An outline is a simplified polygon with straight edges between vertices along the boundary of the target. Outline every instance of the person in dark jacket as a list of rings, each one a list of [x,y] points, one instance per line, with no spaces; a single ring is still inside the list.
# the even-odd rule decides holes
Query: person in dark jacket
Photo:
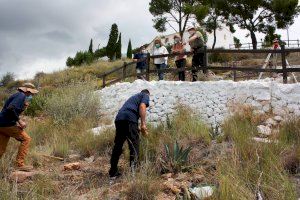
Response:
[[[36,90],[34,85],[30,83],[25,83],[23,86],[18,88],[18,92],[9,97],[7,101],[6,101],[0,114],[0,159],[5,152],[10,137],[14,137],[17,141],[21,142],[16,159],[16,165],[18,170],[27,171],[31,170],[33,166],[27,166],[23,163],[28,152],[31,139],[29,135],[25,132],[26,124],[23,120],[20,119],[20,114],[28,107],[33,95],[38,93],[38,90]]]
[[[149,107],[150,96],[150,92],[147,90],[142,90],[141,92],[132,96],[127,100],[119,111],[117,115],[115,120],[116,134],[114,142],[115,143],[113,149],[110,163],[111,167],[109,171],[109,175],[111,178],[120,176],[121,175],[118,169],[118,164],[119,158],[122,153],[122,150],[124,142],[127,141],[129,147],[130,153],[130,167],[133,172],[138,162],[139,150],[139,131],[138,122],[141,117],[141,124],[140,129],[143,135],[147,136],[146,117],[146,108]]]
[[[136,63],[136,68],[137,78],[139,79],[146,80],[145,75],[142,74],[146,72],[147,64],[147,52],[145,48],[145,46],[141,46],[143,47],[140,47],[139,52],[135,53],[134,56],[133,60],[138,63]]]

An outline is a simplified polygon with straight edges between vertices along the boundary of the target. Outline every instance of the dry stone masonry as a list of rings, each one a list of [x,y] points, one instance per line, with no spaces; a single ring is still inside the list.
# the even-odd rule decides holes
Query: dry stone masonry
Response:
[[[148,121],[152,123],[158,123],[165,122],[168,115],[170,116],[176,112],[177,105],[181,104],[189,106],[204,122],[213,127],[219,126],[230,113],[231,109],[240,104],[250,105],[258,112],[264,113],[272,111],[276,115],[274,118],[275,121],[280,121],[288,115],[293,115],[300,116],[300,84],[291,84],[285,85],[268,79],[260,81],[244,81],[240,82],[226,81],[196,82],[192,83],[188,82],[162,81],[155,81],[149,82],[138,80],[132,83],[119,83],[96,92],[100,95],[102,108],[100,109],[104,117],[113,120],[118,110],[127,99],[132,95],[144,89],[149,89],[151,93],[151,104],[148,110]]]

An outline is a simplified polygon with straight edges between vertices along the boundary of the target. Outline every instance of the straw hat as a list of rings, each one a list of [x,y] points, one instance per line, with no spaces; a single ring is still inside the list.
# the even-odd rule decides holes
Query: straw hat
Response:
[[[20,90],[24,92],[30,92],[32,94],[37,94],[39,92],[36,88],[32,83],[25,83],[20,87],[17,89]]]
[[[187,28],[187,31],[194,30],[196,30],[196,28],[192,26],[191,26]]]
[[[181,39],[180,35],[176,34],[174,35],[174,39],[177,38]]]

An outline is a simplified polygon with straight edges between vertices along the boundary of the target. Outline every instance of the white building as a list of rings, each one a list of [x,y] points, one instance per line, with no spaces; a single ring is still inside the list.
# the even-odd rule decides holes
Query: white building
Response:
[[[217,36],[215,48],[223,48],[228,49],[230,45],[234,43],[233,38],[233,34],[226,28],[221,29],[223,30],[217,30],[216,35]],[[155,39],[160,38],[165,46],[173,45],[174,43],[174,35],[179,34],[177,33],[173,33],[173,34],[158,36],[153,39],[146,49],[148,52],[152,52],[153,46],[154,48],[154,43]],[[207,47],[210,48],[212,47],[214,39],[213,33],[209,34],[208,32],[207,34]],[[186,31],[183,36],[183,42],[187,42],[189,38],[189,33]],[[190,48],[189,44],[186,44],[186,50],[188,51],[191,49]]]

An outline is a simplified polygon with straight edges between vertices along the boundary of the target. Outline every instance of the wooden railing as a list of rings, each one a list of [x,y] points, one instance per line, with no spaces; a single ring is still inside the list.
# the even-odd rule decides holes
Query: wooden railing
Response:
[[[204,54],[204,65],[198,68],[200,70],[204,69],[208,70],[223,71],[233,71],[233,80],[236,81],[237,77],[236,72],[255,72],[257,73],[262,72],[266,72],[283,73],[283,83],[287,83],[288,72],[300,72],[300,68],[287,68],[286,55],[287,53],[291,53],[300,52],[300,48],[294,49],[286,49],[284,45],[282,45],[281,48],[276,50],[272,49],[259,49],[255,50],[245,49],[243,50],[239,49],[207,49],[206,47],[198,51]],[[267,68],[263,69],[262,66],[238,67],[235,65],[229,67],[211,66],[207,64],[207,54],[211,53],[236,54],[244,53],[259,54],[269,54],[267,53],[280,54],[281,58],[282,67],[281,69]],[[98,78],[102,79],[102,86],[103,88],[107,86],[118,82],[123,81],[127,78],[138,76],[135,72],[128,74],[126,70],[130,67],[134,67],[131,69],[135,69],[136,62],[132,62],[128,63],[125,62],[122,67],[118,67],[109,71],[99,75]],[[187,53],[179,54],[178,53],[159,55],[152,56],[149,54],[147,55],[146,62],[147,65],[146,72],[139,74],[140,75],[146,75],[146,80],[150,81],[150,75],[158,72],[173,73],[177,73],[181,71],[189,71],[193,68],[170,68],[158,70],[154,70],[150,68],[151,59],[166,57],[173,57],[178,55],[185,55],[190,56],[194,54],[191,52],[185,52]],[[108,76],[113,74],[118,72],[117,77],[108,79]]]
[[[299,39],[297,40],[281,40],[281,42],[284,42],[286,46],[286,48],[300,48],[300,41]],[[253,49],[253,44],[251,43],[244,43],[238,48],[237,48],[235,44],[231,44],[229,45],[229,49],[249,49]],[[264,42],[257,42],[257,48],[264,48],[266,47]]]

